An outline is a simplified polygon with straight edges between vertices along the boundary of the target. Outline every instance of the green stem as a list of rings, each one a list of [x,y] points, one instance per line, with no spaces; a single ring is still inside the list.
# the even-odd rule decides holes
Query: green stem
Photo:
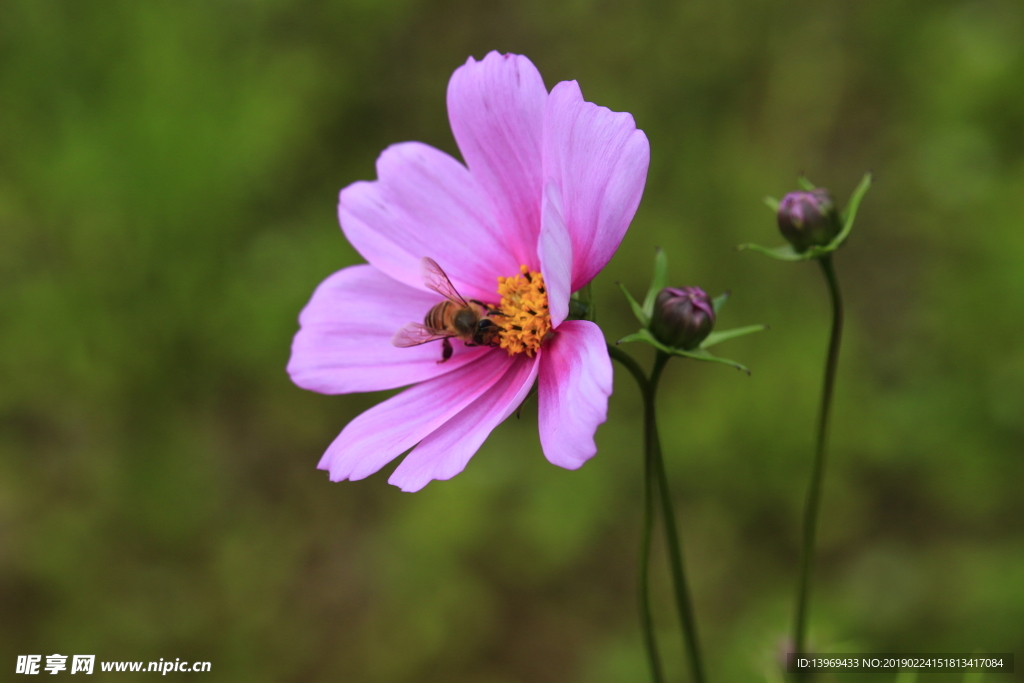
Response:
[[[654,507],[653,498],[654,462],[652,456],[650,434],[645,427],[645,452],[643,486],[643,521],[639,562],[638,597],[642,637],[654,683],[662,683],[663,675],[650,607],[649,574],[649,565]],[[610,356],[624,365],[633,375],[637,382],[644,400],[645,416],[647,412],[648,382],[641,368],[633,358],[616,346],[608,345]]]
[[[797,656],[805,654],[806,625],[818,520],[819,516],[826,459],[826,442],[843,326],[843,306],[839,287],[830,253],[818,260],[828,286],[832,307],[832,323],[817,430],[816,447],[803,521],[803,536],[799,582],[793,636],[794,651]],[[807,675],[802,671],[797,678],[802,681]]]
[[[654,399],[662,371],[670,358],[668,354],[658,351],[648,386],[650,397],[645,430],[653,435],[653,451],[664,520],[664,529],[676,602],[684,639],[684,645],[689,655],[692,679],[694,683],[704,683],[705,678],[693,608],[683,566],[682,549],[675,521],[675,516],[667,474],[661,451],[654,406]]]

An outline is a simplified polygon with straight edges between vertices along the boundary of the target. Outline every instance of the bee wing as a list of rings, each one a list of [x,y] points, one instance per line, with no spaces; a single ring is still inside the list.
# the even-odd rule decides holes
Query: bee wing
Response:
[[[394,335],[391,341],[394,346],[399,347],[410,347],[446,338],[452,336],[441,331],[435,330],[419,323],[408,323],[398,330]]]
[[[468,302],[458,293],[445,273],[437,263],[432,259],[428,257],[423,257],[421,261],[421,268],[425,285],[432,290],[440,294],[450,301],[464,307],[469,307]]]

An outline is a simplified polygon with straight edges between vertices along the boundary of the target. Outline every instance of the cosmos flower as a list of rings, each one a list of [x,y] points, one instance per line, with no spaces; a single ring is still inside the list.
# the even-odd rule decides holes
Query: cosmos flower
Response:
[[[594,432],[605,420],[613,373],[603,334],[594,322],[568,319],[570,294],[585,286],[607,264],[623,237],[642,197],[649,160],[649,143],[629,113],[618,113],[585,101],[576,81],[559,82],[549,94],[536,67],[524,56],[492,52],[479,62],[471,58],[455,71],[448,85],[447,104],[452,131],[466,165],[428,145],[412,141],[389,146],[376,161],[378,180],[351,184],[340,192],[339,217],[343,233],[369,264],[347,267],[324,280],[300,315],[287,372],[298,386],[328,395],[411,387],[354,418],[328,448],[319,464],[334,481],[365,478],[411,448],[388,481],[406,491],[416,491],[435,479],[448,479],[460,472],[493,429],[515,411],[537,381],[540,440],[545,457],[554,464],[574,470],[595,454]]]

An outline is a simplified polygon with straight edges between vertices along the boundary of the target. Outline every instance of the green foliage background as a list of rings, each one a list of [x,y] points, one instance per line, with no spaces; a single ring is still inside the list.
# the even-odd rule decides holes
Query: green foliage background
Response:
[[[629,376],[618,369],[609,422],[598,432],[599,455],[577,473],[551,467],[540,454],[534,406],[498,429],[462,475],[409,496],[386,484],[387,471],[362,482],[332,484],[314,466],[336,432],[382,395],[322,396],[296,389],[284,372],[298,312],[325,275],[361,260],[337,230],[336,192],[351,181],[374,178],[374,159],[389,143],[417,139],[457,154],[446,119],[445,85],[455,67],[492,49],[528,54],[549,84],[577,78],[587,99],[632,114],[651,140],[652,162],[644,201],[619,253],[594,286],[609,340],[634,329],[614,281],[644,291],[655,245],[668,250],[672,283],[734,292],[721,326],[768,322],[773,330],[720,348],[755,371],[751,378],[721,366],[676,361],[667,373],[659,408],[707,658],[714,682],[778,680],[775,657],[790,625],[798,535],[827,330],[827,303],[817,269],[733,251],[738,242],[779,243],[764,194],[783,195],[801,171],[844,198],[866,169],[876,173],[852,238],[836,259],[848,304],[812,618],[812,640],[823,651],[1024,651],[1024,5],[1014,0],[704,0],[641,2],[511,0],[62,2],[6,1],[0,10],[0,668],[10,671],[17,654],[92,653],[102,660],[211,660],[210,681],[498,682],[644,681],[634,593],[639,524],[640,402]],[[660,553],[656,583],[661,641],[674,676],[684,672]]]

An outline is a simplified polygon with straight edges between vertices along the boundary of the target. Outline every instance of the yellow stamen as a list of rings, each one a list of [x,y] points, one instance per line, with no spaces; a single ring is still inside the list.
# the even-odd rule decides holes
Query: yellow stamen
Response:
[[[509,354],[526,353],[531,358],[540,347],[542,342],[551,329],[547,295],[542,274],[538,272],[531,272],[525,264],[520,267],[521,275],[498,278],[498,292],[502,299],[497,314],[492,319],[501,328],[500,337],[500,347],[508,350]]]

